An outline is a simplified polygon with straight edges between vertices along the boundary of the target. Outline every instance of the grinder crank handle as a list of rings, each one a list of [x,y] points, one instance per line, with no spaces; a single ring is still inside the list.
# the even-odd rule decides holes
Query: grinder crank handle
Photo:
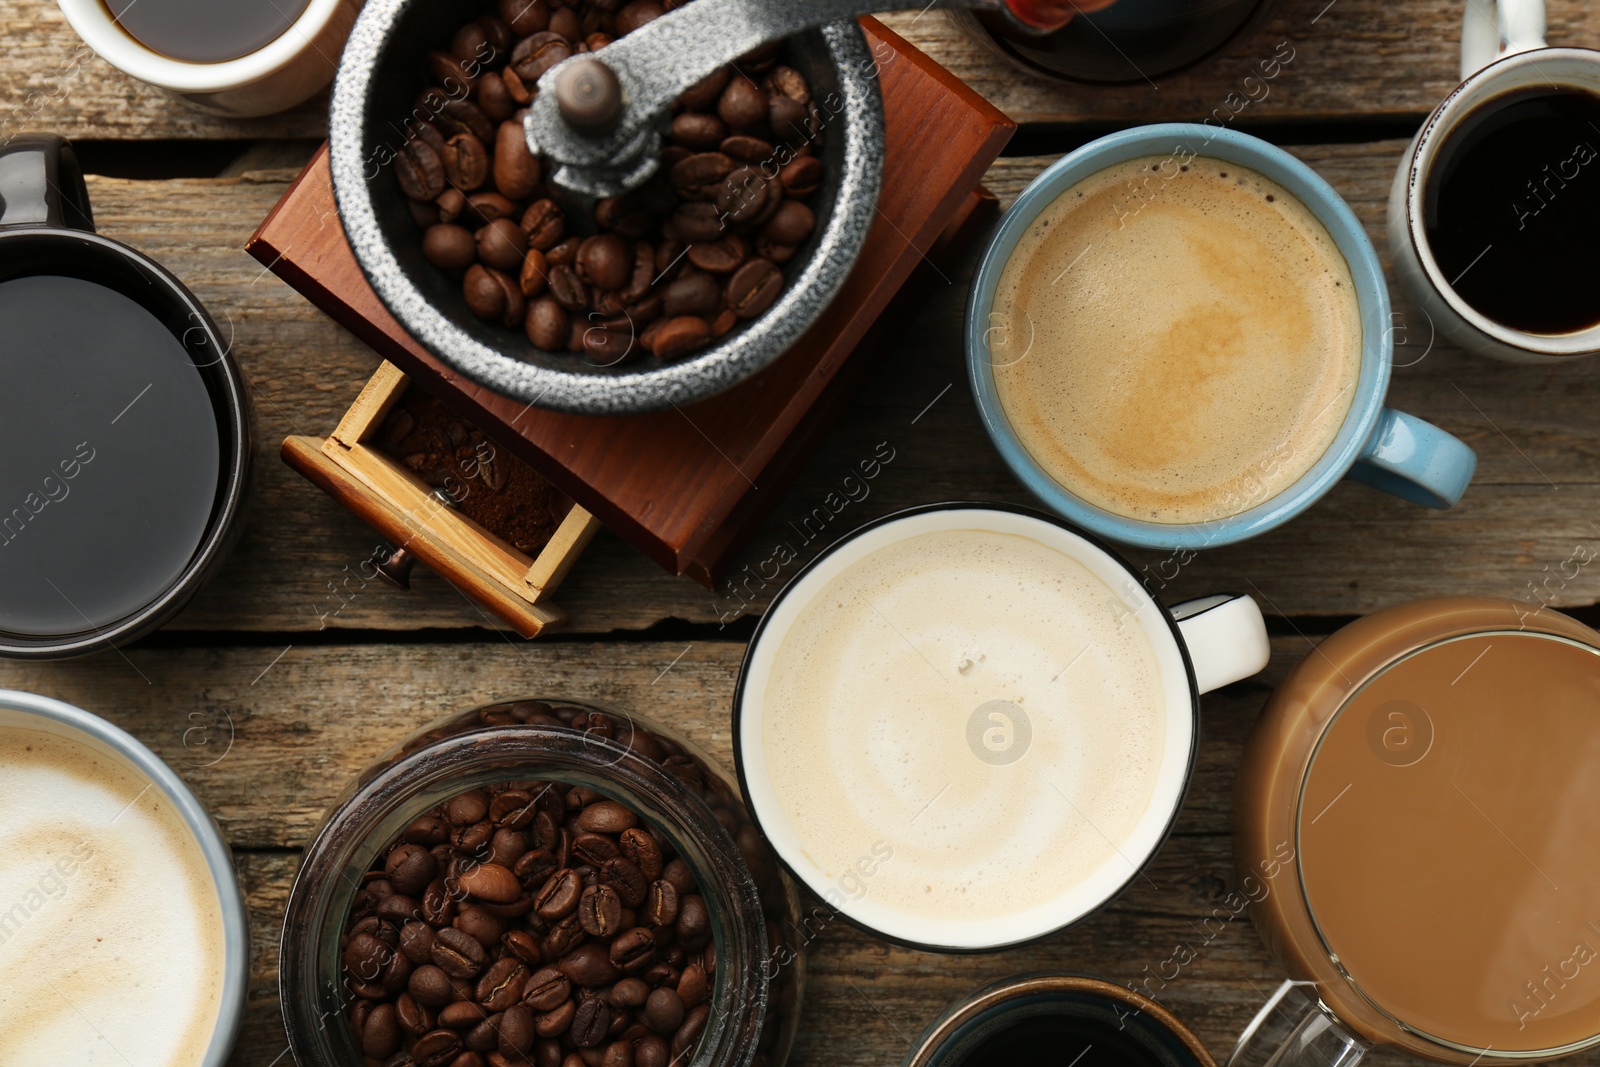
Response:
[[[525,125],[530,149],[555,164],[554,181],[572,191],[590,196],[612,196],[641,185],[653,172],[661,144],[661,121],[676,98],[723,66],[765,44],[836,20],[853,19],[882,10],[882,0],[811,0],[765,3],[758,0],[695,0],[647,24],[597,51],[569,58],[541,76]],[[927,7],[959,7],[1001,13],[1025,32],[1042,33],[1063,27],[1080,8],[1070,0],[934,0]]]

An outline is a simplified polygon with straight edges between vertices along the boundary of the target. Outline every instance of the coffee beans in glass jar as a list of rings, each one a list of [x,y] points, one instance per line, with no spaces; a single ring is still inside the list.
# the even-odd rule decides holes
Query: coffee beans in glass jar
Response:
[[[689,1063],[711,1016],[709,995],[716,954],[706,902],[690,866],[635,811],[588,788],[544,781],[512,781],[462,792],[413,821],[384,852],[357,895],[342,943],[342,971],[352,997],[347,1016],[366,1063],[390,1067],[561,1067],[566,1064],[660,1067]]]
[[[540,76],[568,57],[599,49],[690,0],[502,0],[429,54],[423,66],[427,84],[403,127],[408,138],[392,167],[419,228],[423,256],[459,282],[466,307],[479,318],[518,330],[539,350],[571,353],[592,365],[615,366],[643,357],[670,363],[707,347],[769,310],[787,286],[785,269],[816,230],[813,199],[824,175],[818,152],[824,123],[804,75],[784,63],[782,46],[766,46],[717,71],[676,100],[658,171],[644,187],[623,196],[599,200],[587,218],[571,218],[551,193],[545,161],[529,152],[522,124]]]

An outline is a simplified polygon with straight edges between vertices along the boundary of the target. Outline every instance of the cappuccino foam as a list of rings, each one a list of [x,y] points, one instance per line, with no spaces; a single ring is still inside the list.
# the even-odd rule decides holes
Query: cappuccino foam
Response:
[[[1258,172],[1202,156],[1183,163],[1152,156],[1115,165],[1066,190],[1032,222],[1001,273],[988,335],[998,401],[1022,446],[1063,488],[1091,504],[1127,518],[1174,524],[1205,522],[1239,514],[1284,492],[1310,470],[1333,443],[1352,405],[1362,360],[1362,314],[1350,268],[1323,223],[1294,196]]]
[[[225,948],[220,900],[202,852],[182,816],[162,790],[120,760],[79,739],[31,729],[0,727],[0,877],[0,1062],[20,1064],[70,1063],[82,1067],[189,1067],[203,1062],[220,1010]]]
[[[1045,915],[1044,930],[1073,919],[1058,903],[1076,887],[1111,864],[1119,881],[1131,873],[1119,851],[1152,804],[1167,742],[1167,709],[1156,656],[1142,625],[1119,610],[1121,598],[1083,562],[1024,535],[955,528],[919,534],[890,543],[849,565],[809,601],[783,636],[761,697],[764,771],[800,848],[848,900],[861,898],[919,921]]]

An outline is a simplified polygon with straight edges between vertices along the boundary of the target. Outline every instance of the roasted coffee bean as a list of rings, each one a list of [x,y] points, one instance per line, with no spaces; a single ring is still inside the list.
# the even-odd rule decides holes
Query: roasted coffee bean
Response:
[[[469,1049],[483,1053],[493,1053],[498,1047],[500,1034],[499,1029],[503,1015],[494,1015],[473,1026],[467,1033],[463,1042]]]
[[[762,236],[776,243],[784,245],[799,245],[809,238],[815,227],[815,214],[806,204],[796,200],[785,200],[761,229]]]
[[[415,1038],[432,1029],[437,1025],[437,1018],[431,1010],[423,1006],[408,992],[401,992],[395,1002],[396,1019],[401,1029],[408,1035]]]
[[[731,233],[717,240],[691,243],[688,255],[689,262],[699,269],[719,274],[728,274],[738,269],[748,257],[748,246],[742,237]]]
[[[423,255],[429,262],[442,269],[451,270],[465,269],[476,261],[477,247],[472,234],[464,227],[442,223],[431,227],[424,234]]]
[[[528,238],[529,246],[547,252],[564,239],[566,226],[563,212],[559,205],[552,199],[541,199],[531,204],[521,217],[520,226]]]
[[[656,879],[662,875],[662,857],[660,848],[648,830],[640,828],[633,828],[624,831],[619,838],[622,854],[635,863],[648,879]],[[631,748],[637,749],[638,745],[636,740]],[[663,313],[674,314],[664,308]]]
[[[434,121],[448,136],[463,132],[470,133],[485,145],[493,143],[497,124],[480,108],[469,100],[461,99],[450,99],[445,101]]]
[[[781,188],[768,181],[757,168],[746,164],[731,170],[715,191],[715,203],[719,211],[733,224],[740,225],[756,222],[769,212],[774,196],[782,196]]]
[[[502,1011],[522,999],[525,983],[530,974],[526,965],[514,957],[505,957],[492,964],[478,980],[475,990],[476,999],[491,1012]]]
[[[491,840],[486,862],[509,869],[513,868],[516,862],[528,849],[528,840],[526,835],[520,831],[502,827],[496,830]]]
[[[579,277],[573,268],[564,264],[556,264],[549,267],[548,280],[549,293],[561,306],[570,312],[580,312],[588,310],[590,303],[590,292],[588,287]]]
[[[761,138],[742,134],[726,137],[719,146],[721,152],[738,162],[747,164],[758,165],[766,162],[774,156],[775,149],[771,142]]]
[[[632,260],[631,250],[623,239],[613,234],[603,234],[585,239],[578,249],[576,266],[579,277],[602,290],[618,290],[627,283],[631,272]]]
[[[466,208],[459,221],[464,226],[470,229],[475,229],[491,223],[500,218],[515,217],[519,209],[517,204],[496,192],[487,190],[481,190],[466,197]]]
[[[633,1044],[625,1040],[616,1040],[607,1045],[601,1061],[601,1067],[635,1067]]]
[[[476,190],[488,180],[491,163],[489,154],[482,141],[471,133],[463,132],[451,137],[439,154],[447,179],[451,186],[465,193]]]
[[[432,951],[432,962],[448,975],[463,978],[471,978],[481,970],[487,961],[487,954],[479,941],[471,936],[452,927],[446,927],[437,932]]]
[[[759,236],[755,243],[755,250],[756,254],[776,264],[780,265],[788,263],[798,252],[798,246],[780,244],[773,242],[764,236]]]
[[[632,0],[618,11],[615,17],[616,32],[620,36],[631,32],[666,14],[666,8],[657,0]]]
[[[581,877],[573,870],[568,868],[556,872],[546,881],[535,896],[535,908],[541,918],[549,920],[559,919],[572,913],[577,906],[583,887]]]
[[[807,123],[813,111],[800,101],[778,94],[769,95],[768,126],[775,138],[793,145],[806,141],[815,124]]]
[[[658,223],[655,212],[637,196],[628,196],[604,198],[596,202],[594,219],[598,226],[628,240],[640,240],[653,232]]]
[[[697,316],[685,315],[664,320],[652,335],[651,350],[658,359],[665,361],[675,360],[704,347],[711,339],[711,330],[706,320]],[[644,878],[641,870],[639,877]]]
[[[671,1057],[669,1041],[657,1035],[651,1034],[634,1041],[634,1067],[668,1067]]]
[[[445,170],[437,152],[421,140],[411,140],[397,153],[393,162],[396,179],[405,195],[416,201],[431,201],[442,193],[446,185]]]
[[[734,161],[724,154],[716,151],[704,151],[690,156],[673,166],[668,175],[668,179],[674,188],[685,194],[692,195],[704,191],[699,198],[706,199],[735,167]]]
[[[679,900],[677,892],[670,882],[659,879],[650,884],[643,914],[644,921],[653,926],[664,927],[673,925],[676,921],[679,908]]]
[[[561,972],[575,984],[590,988],[604,986],[622,977],[609,955],[607,946],[601,943],[589,941],[577,946],[564,956],[557,965]]]
[[[552,1037],[564,1034],[569,1028],[576,1011],[576,1001],[568,1000],[556,1008],[536,1017],[536,1031],[538,1036]]]
[[[782,291],[784,283],[782,272],[776,265],[767,260],[757,257],[748,261],[734,273],[727,284],[726,295],[727,306],[741,318],[752,319],[764,313],[776,300]]]
[[[587,864],[597,867],[609,859],[621,854],[621,849],[613,838],[600,834],[583,832],[573,837],[572,848],[573,854]]]
[[[696,152],[706,152],[717,148],[727,136],[727,127],[717,116],[700,112],[685,111],[674,117],[671,126],[671,136],[674,141]]]
[[[363,932],[350,937],[343,952],[343,962],[346,969],[360,981],[375,981],[394,950],[387,944],[372,934]]]
[[[426,67],[431,77],[449,94],[465,94],[476,83],[476,77],[468,71],[460,59],[448,52],[436,51],[428,54],[425,60]]]
[[[460,1000],[447,1005],[440,1009],[437,1017],[439,1026],[450,1029],[458,1030],[471,1029],[487,1019],[491,1013],[483,1005],[471,1000]]]
[[[733,73],[731,67],[723,66],[680,95],[678,102],[684,109],[699,111],[714,109]]]
[[[389,881],[396,891],[411,897],[420,897],[437,872],[437,864],[433,856],[421,844],[408,843],[391,850],[385,859],[385,871]],[[432,834],[432,826],[427,833]]]
[[[669,1035],[675,1032],[683,1021],[685,1014],[685,1004],[674,990],[666,988],[656,988],[649,996],[640,1016],[646,1025],[659,1034]]]
[[[607,834],[618,834],[636,827],[638,822],[637,817],[633,811],[618,802],[610,800],[599,800],[584,807],[578,817],[578,824],[581,829],[594,833]]]
[[[582,940],[584,936],[578,918],[575,913],[563,918],[552,924],[541,945],[541,950],[547,959],[557,959],[563,956]]]
[[[458,827],[478,823],[486,817],[488,810],[488,797],[486,792],[480,788],[457,795],[444,805],[444,813],[449,822]]]
[[[537,348],[547,351],[557,351],[564,346],[570,331],[570,319],[567,312],[553,297],[543,296],[530,302],[526,315],[525,330],[530,342]],[[552,871],[555,863],[554,857],[545,849],[523,855],[522,864],[531,867],[530,857],[548,857]],[[539,876],[531,870],[525,877],[530,881]]]
[[[512,33],[520,37],[540,32],[549,26],[550,10],[547,0],[499,0],[498,8],[500,20],[508,26]]]
[[[467,197],[461,190],[453,188],[446,188],[434,202],[437,209],[438,217],[436,222],[451,223],[457,221],[467,209]]]
[[[676,858],[668,862],[663,869],[662,877],[673,884],[675,888],[679,891],[680,899],[695,891],[696,883],[693,873],[686,863],[682,859]]]
[[[515,310],[519,320],[525,308],[525,302],[518,287],[506,276],[500,272],[475,263],[467,272],[463,287],[464,296],[469,309],[480,318],[507,320]]]
[[[608,948],[609,960],[616,968],[626,972],[642,971],[656,961],[656,948],[653,934],[648,927],[635,927],[616,938]]]
[[[677,994],[687,1008],[692,1008],[705,1001],[710,989],[708,974],[699,963],[691,963],[683,969],[676,986]]]
[[[717,114],[730,129],[741,132],[759,134],[767,129],[769,107],[767,94],[745,77],[734,77],[728,82],[717,103]]]
[[[374,912],[378,918],[398,925],[402,925],[407,921],[420,915],[420,907],[417,901],[410,897],[394,893],[381,899]]]
[[[492,121],[504,122],[512,116],[518,107],[518,101],[514,99],[503,77],[495,73],[487,73],[477,81],[475,99],[479,106]]]
[[[484,50],[491,47],[484,26],[479,22],[471,22],[459,29],[451,41],[450,52],[460,63],[467,63],[480,59],[484,54],[493,54]]]
[[[541,294],[546,290],[548,282],[548,264],[544,254],[535,248],[529,248],[525,253],[519,276],[519,287],[526,298],[531,299]],[[506,823],[521,828],[530,824],[536,813],[531,805],[516,814],[515,819]],[[522,819],[523,813],[527,816],[526,820]],[[530,845],[535,839],[529,839]]]
[[[537,939],[525,930],[512,930],[502,935],[502,943],[508,951],[531,966],[537,966],[543,959]]]
[[[450,1062],[449,1067],[488,1067],[483,1055],[478,1052],[469,1050],[459,1053],[455,1059]]]
[[[495,863],[482,863],[462,873],[458,881],[463,890],[472,896],[494,903],[509,903],[522,896],[522,888],[515,874],[508,868]]]
[[[696,893],[683,896],[680,902],[676,928],[679,938],[688,945],[692,945],[709,935],[710,925],[710,917],[703,897]]]
[[[462,1049],[462,1041],[459,1035],[451,1030],[437,1029],[420,1037],[410,1051],[416,1067],[447,1067]]]
[[[432,963],[419,966],[413,971],[408,981],[408,990],[418,1003],[427,1007],[438,1008],[450,1003],[455,997],[455,991],[445,971]]]
[[[586,933],[594,937],[605,938],[614,937],[619,930],[622,910],[622,903],[616,891],[608,885],[601,884],[587,887],[583,892],[578,909],[580,924]]]
[[[519,123],[504,121],[498,126],[493,159],[493,176],[496,189],[503,195],[512,200],[525,200],[530,198],[540,186],[542,179],[542,167],[539,159],[529,152],[523,127]]]
[[[493,832],[492,823],[485,819],[468,826],[459,828],[452,834],[452,842],[458,854],[481,855],[486,849]],[[460,873],[459,869],[452,873]]]
[[[821,161],[812,156],[804,156],[796,159],[785,165],[779,170],[779,179],[788,195],[796,197],[807,197],[819,188],[823,171]]]
[[[601,874],[605,881],[613,886],[624,904],[631,908],[637,908],[645,902],[649,884],[642,871],[632,861],[620,856],[606,861],[601,868]]]
[[[531,824],[537,812],[534,800],[527,792],[518,790],[511,790],[495,795],[490,801],[489,818],[502,828],[519,831]]]
[[[687,1012],[683,1022],[674,1034],[671,1041],[671,1049],[674,1056],[686,1055],[695,1048],[704,1030],[710,1014],[710,1005],[703,1004]]]
[[[515,1005],[504,1012],[499,1024],[499,1052],[509,1057],[527,1058],[532,1052],[537,1036],[534,1011],[524,1005]]]
[[[717,240],[727,232],[727,225],[720,211],[711,202],[689,201],[682,204],[674,211],[671,221],[678,237],[691,243]]]
[[[581,339],[582,351],[591,363],[598,366],[615,366],[626,360],[633,352],[635,340],[632,330],[627,328],[609,328],[602,326],[593,326],[584,330]]]
[[[526,247],[526,235],[508,218],[501,218],[479,230],[476,236],[477,257],[485,264],[505,272],[520,272]]]
[[[570,998],[572,985],[567,975],[558,966],[546,966],[533,973],[524,984],[524,1002],[538,1012],[551,1011]]]
[[[594,1048],[603,1044],[608,1036],[611,1019],[611,1010],[601,998],[593,997],[578,1003],[568,1034],[574,1044],[580,1048]]]
[[[406,843],[427,846],[439,844],[447,840],[449,832],[448,824],[435,813],[431,812],[416,819],[408,826],[403,835],[403,839]],[[390,871],[390,881],[394,883],[394,873]]]
[[[431,961],[431,950],[435,935],[433,927],[426,922],[419,920],[405,922],[400,932],[399,949],[415,964],[423,964]]]
[[[582,15],[571,7],[552,0],[551,32],[556,32],[574,42],[584,35]]]
[[[384,1059],[392,1055],[399,1049],[402,1037],[395,1006],[387,1002],[373,1006],[362,1028],[361,1042],[363,1054],[374,1059]]]
[[[513,48],[510,65],[526,85],[532,86],[550,69],[574,55],[571,40],[552,29],[533,34],[519,41]]]

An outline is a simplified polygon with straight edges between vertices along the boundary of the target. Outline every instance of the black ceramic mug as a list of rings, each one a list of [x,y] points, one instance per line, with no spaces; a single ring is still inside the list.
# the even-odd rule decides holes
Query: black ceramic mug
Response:
[[[251,446],[249,409],[243,380],[213,319],[181,282],[147,256],[96,233],[83,176],[70,146],[58,136],[27,134],[0,145],[0,407],[0,655],[42,658],[82,654],[136,639],[176,616],[220,565],[239,535]]]

